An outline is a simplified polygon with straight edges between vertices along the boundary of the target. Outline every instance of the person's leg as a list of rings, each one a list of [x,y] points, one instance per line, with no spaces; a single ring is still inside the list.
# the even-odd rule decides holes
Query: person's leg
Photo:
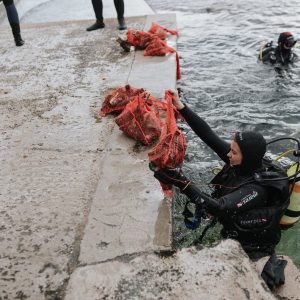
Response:
[[[125,30],[127,28],[124,17],[124,1],[122,0],[114,0],[115,7],[117,12],[117,14],[119,25],[118,29],[121,30]]]
[[[118,19],[124,18],[124,1],[122,0],[114,0],[115,7],[117,12],[117,15]]]
[[[105,27],[105,25],[103,21],[103,7],[102,0],[92,0],[92,3],[95,14],[96,20],[96,22],[85,30],[90,31],[91,31],[103,28]]]
[[[92,3],[96,19],[99,20],[103,20],[103,5],[102,0],[92,0]]]
[[[20,24],[18,14],[15,6],[13,0],[5,0],[3,1],[7,14],[8,20],[10,24],[14,38],[16,46],[22,46],[24,43],[24,41],[21,36],[20,31]]]

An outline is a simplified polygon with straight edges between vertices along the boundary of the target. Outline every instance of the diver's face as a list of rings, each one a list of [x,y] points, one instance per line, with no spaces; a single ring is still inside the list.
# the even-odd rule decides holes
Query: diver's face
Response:
[[[233,140],[231,143],[231,148],[227,155],[228,159],[229,157],[230,165],[232,166],[236,166],[241,164],[242,162],[242,154],[239,145]]]
[[[287,41],[283,43],[283,48],[286,50],[290,50],[295,46],[296,42],[297,41]]]

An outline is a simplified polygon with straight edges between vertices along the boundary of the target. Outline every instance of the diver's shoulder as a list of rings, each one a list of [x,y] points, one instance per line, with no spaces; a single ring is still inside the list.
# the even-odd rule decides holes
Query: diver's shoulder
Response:
[[[261,48],[264,51],[276,50],[278,46],[277,43],[273,42],[275,41],[270,41],[265,43],[264,43]]]
[[[261,50],[260,48],[259,59],[263,62],[269,62],[275,60],[276,60],[277,52],[277,44],[276,44],[272,41],[271,41],[262,45]]]

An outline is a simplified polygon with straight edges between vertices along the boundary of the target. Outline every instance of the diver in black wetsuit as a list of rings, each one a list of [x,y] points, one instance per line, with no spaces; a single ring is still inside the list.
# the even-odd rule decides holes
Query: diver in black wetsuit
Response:
[[[177,99],[174,104],[192,129],[226,164],[221,171],[211,182],[215,187],[214,195],[208,195],[202,192],[177,169],[162,169],[154,171],[154,176],[164,183],[174,185],[180,188],[181,192],[187,195],[193,203],[199,204],[209,213],[218,217],[223,227],[221,234],[226,238],[232,238],[238,240],[250,258],[257,258],[273,254],[275,247],[280,240],[281,234],[279,222],[289,201],[289,189],[286,174],[279,166],[275,166],[263,158],[266,151],[266,141],[260,133],[254,132],[237,132],[230,144],[218,137],[206,122],[179,100],[177,95]],[[279,178],[285,179],[275,181]]]
[[[103,19],[103,5],[102,0],[92,0],[92,3],[96,18],[96,22],[85,30],[90,31],[91,31],[104,28],[105,26]],[[114,4],[117,12],[118,22],[119,24],[118,29],[120,30],[124,30],[127,28],[124,17],[124,1],[122,0],[114,0]]]
[[[297,41],[291,32],[281,32],[278,39],[278,44],[277,46],[270,42],[265,45],[261,48],[259,56],[259,60],[265,63],[281,65],[286,65],[291,64],[298,60],[298,56],[294,53],[292,48],[294,47]]]
[[[178,95],[174,104],[189,125],[202,141],[206,143],[226,164],[211,182],[215,188],[211,196],[199,190],[195,184],[187,179],[182,172],[177,169],[154,169],[154,177],[166,184],[173,184],[194,203],[212,215],[218,217],[219,222],[223,225],[221,233],[224,238],[231,238],[239,241],[242,247],[251,259],[255,260],[265,256],[271,256],[262,274],[263,278],[271,289],[284,283],[284,269],[286,261],[279,259],[275,256],[275,248],[281,237],[280,220],[289,203],[289,186],[285,171],[279,166],[264,158],[266,150],[266,141],[260,133],[249,131],[236,133],[231,143],[221,140],[205,121],[196,114],[185,104],[180,101]],[[153,165],[149,168],[153,170]]]
[[[20,24],[18,14],[15,6],[13,0],[3,0],[3,2],[4,5],[7,13],[8,20],[10,24],[14,38],[16,46],[22,46],[24,43],[24,41],[21,36],[20,29]],[[1,3],[2,1],[2,0],[0,0]]]

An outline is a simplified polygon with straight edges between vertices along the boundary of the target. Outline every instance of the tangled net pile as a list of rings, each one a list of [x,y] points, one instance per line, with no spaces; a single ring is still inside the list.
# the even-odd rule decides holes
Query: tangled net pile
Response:
[[[151,145],[158,141],[156,145],[150,150],[148,154],[150,162],[161,168],[175,168],[182,165],[187,147],[186,139],[184,135],[177,125],[177,118],[179,114],[173,104],[175,95],[169,89],[165,93],[165,97],[166,103],[154,97],[149,93],[143,89],[138,89],[127,85],[124,87],[118,88],[105,98],[99,113],[100,117],[102,117],[109,113],[117,113],[118,115],[115,119],[116,123],[123,132],[128,136],[145,145]],[[167,185],[161,184],[163,190],[166,196],[170,197],[172,194],[172,187]],[[166,116],[164,119],[161,112],[165,112]]]
[[[131,46],[135,47],[136,50],[144,50],[144,56],[164,56],[170,53],[176,53],[177,73],[177,80],[181,79],[180,65],[178,52],[173,48],[169,46],[166,41],[170,35],[174,35],[178,36],[178,31],[168,29],[156,23],[152,23],[152,25],[148,32],[145,32],[133,29],[129,29],[127,32],[127,40],[123,40],[119,38],[117,41],[119,42],[122,48],[126,51],[130,51]]]

